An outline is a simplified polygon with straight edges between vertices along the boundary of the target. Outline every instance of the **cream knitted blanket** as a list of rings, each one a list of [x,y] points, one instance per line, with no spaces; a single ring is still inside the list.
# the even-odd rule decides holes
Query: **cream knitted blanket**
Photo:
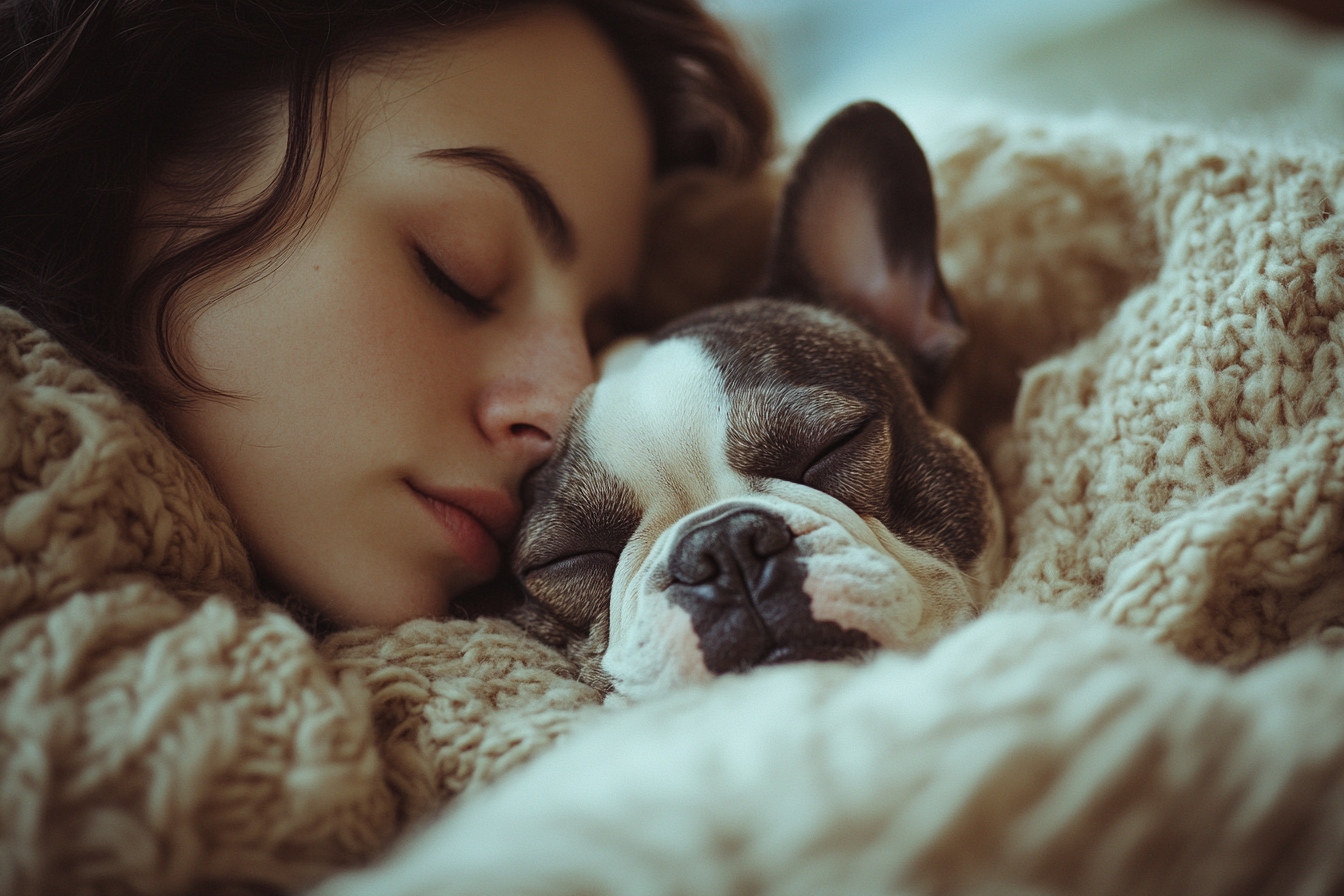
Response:
[[[1014,561],[995,605],[1085,608],[1096,617],[1133,627],[1195,659],[1240,668],[1317,635],[1344,645],[1344,230],[1335,210],[1344,200],[1344,154],[1335,146],[1172,132],[1137,123],[1100,118],[1000,130],[976,128],[945,147],[938,179],[944,193],[946,262],[974,334],[959,390],[963,419],[992,463],[1012,528]],[[1024,371],[1011,424],[995,425],[1019,372]]]
[[[10,312],[0,316],[0,893],[221,892],[242,885],[292,890],[379,855],[412,824],[461,791],[476,792],[408,853],[395,852],[365,876],[334,879],[329,892],[1250,892],[1328,892],[1344,884],[1344,653],[1305,642],[1344,642],[1344,454],[1344,230],[1333,213],[1344,196],[1344,162],[1330,146],[1171,132],[1112,120],[1014,122],[964,129],[931,146],[942,202],[945,267],[976,337],[945,406],[992,459],[1012,533],[1012,566],[992,611],[922,657],[890,657],[866,667],[802,666],[731,680],[630,711],[601,712],[564,660],[500,621],[415,621],[392,632],[350,631],[316,644],[284,612],[258,600],[238,538],[200,473],[136,411]],[[582,732],[497,787],[483,787],[575,728]]]

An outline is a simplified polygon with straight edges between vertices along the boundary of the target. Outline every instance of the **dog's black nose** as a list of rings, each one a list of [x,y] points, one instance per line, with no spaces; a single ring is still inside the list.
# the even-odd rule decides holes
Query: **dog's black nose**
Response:
[[[792,542],[792,533],[784,519],[777,514],[756,508],[743,508],[725,512],[699,524],[684,534],[669,558],[669,571],[675,582],[684,585],[701,585],[726,574],[743,579],[747,588],[764,573],[765,561],[786,549]]]
[[[818,622],[812,617],[810,599],[803,589],[805,571],[791,531],[783,517],[761,507],[728,507],[688,529],[669,555],[668,570],[673,582],[667,593],[671,601],[689,612],[707,668],[715,674],[743,670],[766,663],[805,659],[833,659],[875,646],[863,633],[846,630],[832,622]]]
[[[682,536],[669,557],[668,570],[674,581],[668,596],[691,615],[707,668],[716,674],[750,668],[767,655],[774,641],[758,604],[769,604],[762,596],[777,591],[800,590],[801,576],[796,563],[782,562],[781,553],[792,543],[793,535],[780,515],[758,508],[731,508],[694,526]]]

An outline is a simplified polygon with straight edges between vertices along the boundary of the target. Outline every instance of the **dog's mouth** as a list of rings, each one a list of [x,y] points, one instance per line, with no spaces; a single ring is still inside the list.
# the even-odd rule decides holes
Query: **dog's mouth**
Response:
[[[847,632],[851,636],[847,644],[830,641],[805,642],[777,645],[770,650],[755,665],[765,666],[807,661],[859,661],[879,646],[874,640],[857,632]]]

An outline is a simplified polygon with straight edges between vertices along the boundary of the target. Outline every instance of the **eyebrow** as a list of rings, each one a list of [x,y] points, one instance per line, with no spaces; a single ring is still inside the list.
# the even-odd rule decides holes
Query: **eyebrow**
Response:
[[[502,150],[491,147],[468,147],[435,149],[419,153],[418,158],[464,164],[477,168],[505,181],[517,192],[534,227],[553,256],[559,261],[568,262],[577,255],[576,239],[571,226],[544,185],[527,167]]]

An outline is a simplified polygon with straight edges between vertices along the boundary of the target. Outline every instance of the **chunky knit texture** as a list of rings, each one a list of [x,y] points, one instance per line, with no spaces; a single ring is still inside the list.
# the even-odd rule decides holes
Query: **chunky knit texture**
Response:
[[[1344,653],[1307,646],[1239,675],[1192,663],[1128,630],[1072,612],[993,611],[946,637],[921,657],[887,654],[864,666],[775,667],[639,706],[579,732],[514,775],[464,803],[386,863],[324,884],[314,896],[668,896],[748,893],[781,896],[917,894],[1083,896],[1334,896],[1344,882]]]
[[[986,893],[1014,885],[1099,892],[1166,892],[1139,871],[1157,855],[1186,892],[1243,893],[1272,878],[1317,893],[1341,885],[1339,810],[1344,752],[1338,651],[1288,649],[1303,641],[1340,642],[1344,603],[1341,533],[1344,432],[1344,230],[1334,212],[1344,198],[1344,161],[1335,147],[1189,133],[1106,119],[1021,122],[1001,118],[930,142],[941,200],[945,269],[975,336],[942,407],[991,459],[1012,534],[1011,566],[995,608],[1054,607],[1093,619],[1029,624],[996,612],[924,659],[887,660],[866,671],[804,666],[638,710],[623,727],[597,726],[509,790],[483,787],[580,726],[596,700],[563,658],[501,621],[417,620],[391,632],[358,630],[315,642],[285,612],[259,599],[239,538],[201,474],[147,419],[10,311],[0,315],[0,893],[195,893],[250,883],[291,890],[382,853],[406,828],[461,792],[475,791],[429,877],[439,892],[470,884],[465,850],[485,836],[521,893],[556,890],[545,868],[639,868],[625,860],[657,853],[661,799],[694,808],[666,831],[697,833],[724,806],[733,813],[718,839],[692,838],[661,867],[770,892],[823,892],[825,874],[880,869],[884,886],[950,884],[968,854]],[[902,712],[876,713],[845,752],[818,752],[780,727],[830,737],[836,715],[902,693]],[[513,819],[530,809],[564,832],[575,856],[546,867],[546,830],[512,853]],[[1293,831],[1292,865],[1261,849],[1213,876],[1203,855],[1240,856],[1248,831]],[[1194,850],[1165,851],[1202,795],[1220,800]],[[713,869],[772,856],[807,859],[798,876],[760,872],[714,877]],[[820,809],[805,820],[766,798],[796,779]],[[706,774],[731,735],[745,790]],[[862,828],[897,865],[850,853]],[[606,815],[573,827],[566,805],[607,806]],[[1242,679],[1189,660],[1242,668],[1287,650]],[[824,795],[854,796],[863,818],[840,812]],[[1114,630],[1112,623],[1139,630],[1155,645]],[[680,745],[665,763],[656,743]],[[1169,777],[1147,774],[1161,755]]]
[[[1007,129],[978,128],[951,143],[939,167],[947,264],[974,336],[957,394],[965,420],[992,461],[1012,528],[1014,562],[995,605],[1085,608],[1102,618],[1138,628],[1194,658],[1240,668],[1334,625],[1344,622],[1344,224],[1334,211],[1344,202],[1344,156],[1333,146],[1179,133],[1100,118]],[[1017,385],[1023,371],[1012,424],[998,424]]]

